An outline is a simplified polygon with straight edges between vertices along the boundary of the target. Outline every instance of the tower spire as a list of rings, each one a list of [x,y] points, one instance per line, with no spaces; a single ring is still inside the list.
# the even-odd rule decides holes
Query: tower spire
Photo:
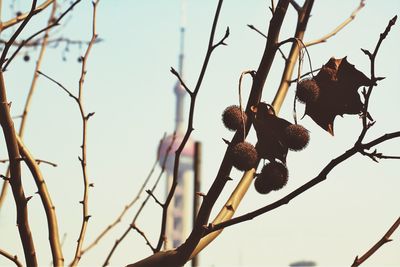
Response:
[[[174,91],[176,96],[176,105],[175,132],[183,132],[184,126],[184,120],[183,116],[184,110],[184,99],[186,94],[185,90],[182,86],[178,80],[175,85]],[[183,78],[183,74],[184,52],[184,46],[186,26],[186,0],[181,0],[181,15],[180,38],[180,48],[178,62],[178,69],[179,75]]]

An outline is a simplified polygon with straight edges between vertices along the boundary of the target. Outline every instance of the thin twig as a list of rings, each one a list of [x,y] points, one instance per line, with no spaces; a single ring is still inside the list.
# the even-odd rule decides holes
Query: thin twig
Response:
[[[137,211],[130,224],[124,232],[115,242],[112,248],[106,258],[104,263],[103,263],[102,267],[109,265],[109,262],[113,254],[116,250],[118,246],[125,238],[132,229],[131,225],[135,225],[136,221],[140,215],[145,206],[149,200],[150,199],[150,195],[148,195],[142,203],[140,207]],[[166,151],[162,162],[161,169],[161,170],[156,180],[151,189],[151,192],[155,192],[154,191],[157,187],[165,171],[166,165],[172,148],[175,142],[176,134],[175,132],[172,137],[172,139]]]
[[[50,39],[46,42],[52,45],[52,47],[56,47],[57,46],[61,43],[65,43],[68,45],[84,45],[84,44],[88,45],[90,41],[75,40],[64,37],[56,37],[58,38]],[[36,47],[42,45],[42,44],[44,37],[41,37],[36,39],[25,42],[26,41],[24,40],[19,41],[15,41],[12,45],[13,46],[20,46],[25,41],[24,48],[25,47]],[[0,44],[5,44],[8,40],[0,39]],[[103,41],[102,39],[98,38],[96,41],[96,43]]]
[[[351,14],[349,18],[348,18],[344,21],[331,32],[318,39],[308,42],[305,43],[306,47],[311,46],[319,43],[326,42],[327,40],[335,35],[346,26],[353,20],[354,20],[357,14],[365,5],[365,0],[361,0],[359,5]]]
[[[160,251],[165,240],[166,222],[167,220],[168,208],[173,198],[178,182],[179,166],[181,153],[190,137],[191,133],[194,129],[193,127],[194,109],[197,95],[199,91],[212,53],[217,47],[221,45],[225,45],[224,41],[228,38],[229,34],[229,28],[227,28],[225,34],[221,40],[214,45],[214,38],[220,12],[223,0],[219,0],[213,22],[212,26],[207,50],[203,64],[195,87],[192,94],[190,94],[190,101],[189,116],[187,128],[186,132],[182,140],[180,145],[175,153],[174,167],[173,174],[173,179],[172,184],[164,204],[163,205],[163,211],[161,225],[161,229],[159,235],[158,242],[156,247],[156,251]]]
[[[246,25],[251,29],[255,31],[261,35],[265,38],[267,38],[267,36],[257,28],[253,25],[249,24]],[[282,48],[278,48],[278,50],[280,53],[282,57],[286,62],[287,58],[281,49]]]
[[[77,102],[79,102],[79,100],[77,96],[76,96],[70,91],[62,84],[56,80],[50,77],[42,72],[38,70],[37,73],[43,76],[51,81],[57,85],[62,89],[72,98]]]
[[[156,252],[155,248],[152,246],[149,240],[146,235],[142,230],[138,228],[136,224],[132,224],[131,227],[131,228],[135,230],[145,239],[146,243],[146,245],[148,245],[154,254]]]
[[[9,20],[4,22],[0,23],[0,32],[17,24],[23,21],[29,16],[30,12],[27,12]],[[34,13],[34,15],[44,10],[54,2],[56,0],[46,0],[45,2],[37,7],[36,8],[33,13]]]
[[[11,57],[7,60],[6,64],[2,68],[4,72],[18,53],[25,45],[27,43],[35,37],[44,32],[46,32],[50,29],[56,26],[58,26],[61,19],[73,9],[75,5],[76,5],[82,0],[78,0],[73,3],[72,3],[68,9],[64,12],[55,20],[54,21],[50,20],[49,25],[35,33],[29,37],[25,40],[23,40],[14,52]],[[0,64],[1,67],[3,65],[1,64]],[[13,43],[15,40],[14,38]]]
[[[74,257],[70,265],[75,267],[81,259],[82,248],[85,236],[88,223],[90,216],[88,212],[88,207],[89,189],[90,185],[87,170],[87,125],[89,118],[95,113],[90,113],[86,114],[84,110],[83,101],[83,88],[84,82],[87,72],[86,66],[89,55],[97,37],[96,26],[96,17],[98,4],[101,0],[97,0],[92,3],[93,7],[92,28],[92,35],[91,40],[82,59],[82,63],[81,74],[79,82],[78,104],[81,116],[82,122],[82,136],[81,155],[79,158],[81,165],[83,180],[84,191],[83,194],[83,200],[81,201],[82,207],[82,223],[81,228],[78,239]]]
[[[356,267],[360,265],[364,262],[377,251],[381,248],[380,247],[387,243],[392,241],[390,238],[391,236],[396,230],[400,225],[400,216],[379,241],[364,254],[360,257],[356,256],[356,257],[351,267]]]
[[[391,19],[386,27],[384,32],[380,34],[380,35],[374,50],[372,54],[368,50],[362,49],[363,52],[369,57],[370,61],[371,76],[370,78],[372,82],[367,91],[364,95],[365,100],[363,106],[362,117],[362,121],[363,129],[357,141],[360,145],[371,125],[368,120],[368,114],[369,102],[372,92],[374,86],[377,79],[375,75],[375,60],[380,47],[382,42],[387,36],[390,31],[392,26],[396,23],[397,15]]]
[[[318,69],[314,69],[301,75],[298,79],[298,77],[294,79],[293,79],[289,82],[290,84],[298,81],[300,77],[300,79],[301,79],[310,75],[311,74],[312,74],[320,70],[322,68],[316,68]]]
[[[47,164],[53,167],[57,167],[58,165],[55,163],[45,160],[39,159],[35,159],[36,163],[38,164],[42,163]],[[0,159],[0,163],[5,163],[9,162],[9,159],[2,159],[1,161]]]
[[[15,254],[14,256],[6,251],[2,249],[0,249],[0,255],[4,256],[6,258],[15,263],[15,265],[19,267],[23,267],[22,263],[19,261],[17,256]]]
[[[11,46],[23,30],[33,16],[35,11],[37,0],[33,0],[32,3],[30,12],[28,14],[21,24],[14,33],[11,37],[7,42],[4,47],[2,53],[0,57],[0,69],[3,69],[3,64],[5,63],[8,51],[9,50]]]
[[[159,164],[160,156],[160,149],[163,144],[165,140],[165,133],[164,136],[160,142],[159,147],[159,151],[158,151],[156,159],[151,168],[147,176],[138,192],[134,198],[126,205],[122,211],[113,222],[109,225],[97,236],[93,242],[89,244],[86,248],[82,249],[81,255],[82,255],[91,249],[100,242],[101,239],[113,228],[118,224],[120,223],[122,219],[130,208],[139,200],[144,189],[147,185],[149,181],[152,176],[156,166]]]
[[[160,207],[163,207],[163,205],[157,198],[151,190],[146,190],[146,193],[149,194]]]

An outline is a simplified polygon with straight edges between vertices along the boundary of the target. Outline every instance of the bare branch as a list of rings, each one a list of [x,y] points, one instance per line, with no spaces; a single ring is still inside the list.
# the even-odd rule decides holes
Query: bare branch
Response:
[[[75,101],[79,102],[78,97],[77,97],[70,92],[66,87],[59,82],[52,78],[42,72],[38,70],[37,73],[43,76],[51,81],[57,85],[67,93],[68,95],[69,96],[75,100]]]
[[[20,15],[14,18],[4,22],[0,24],[0,31],[4,31],[4,30],[17,24],[23,21],[29,16],[30,12],[28,12]],[[45,2],[37,7],[33,13],[34,13],[34,15],[39,13],[45,9],[49,6],[55,1],[53,0],[46,0]]]
[[[300,13],[302,8],[295,0],[290,0],[290,3],[298,13]]]
[[[166,228],[166,224],[167,214],[168,208],[173,198],[176,188],[178,184],[178,179],[180,156],[193,130],[193,126],[194,110],[197,95],[201,86],[211,55],[215,48],[221,45],[226,44],[224,42],[229,35],[229,27],[227,28],[224,36],[218,43],[214,44],[214,38],[216,29],[223,0],[219,0],[216,10],[212,26],[207,50],[204,60],[197,82],[196,86],[193,92],[190,96],[190,103],[188,124],[186,132],[179,147],[178,148],[175,153],[175,157],[173,175],[173,179],[171,187],[164,204],[163,205],[163,212],[162,217],[161,228],[156,248],[157,252],[161,250],[163,244],[165,239],[164,239]]]
[[[365,5],[365,0],[361,0],[359,5],[351,14],[349,18],[348,18],[344,21],[331,32],[318,39],[305,43],[306,47],[311,46],[319,43],[326,42],[327,40],[335,35],[346,26],[353,20],[354,20],[357,14]]]
[[[356,267],[360,265],[364,262],[385,244],[391,241],[390,237],[396,230],[400,225],[400,216],[384,235],[380,240],[363,255],[360,257],[356,256],[356,257],[351,267]]]
[[[15,254],[14,256],[2,249],[0,249],[0,255],[4,256],[6,258],[15,263],[15,265],[19,267],[23,267],[22,263],[18,260],[17,256]]]
[[[253,25],[248,24],[247,26],[251,29],[255,31],[261,35],[265,38],[267,38],[267,36]],[[285,55],[281,49],[279,47],[278,50],[280,53],[283,59],[286,61],[287,59]]]
[[[146,235],[143,231],[138,228],[136,224],[133,224],[131,225],[132,229],[136,230],[145,240],[146,241],[146,245],[148,245],[154,254],[156,251],[156,250],[151,244]]]
[[[254,211],[227,221],[222,222],[218,224],[212,225],[208,227],[207,234],[239,223],[250,220],[265,213],[275,209],[285,204],[287,204],[293,199],[316,185],[323,181],[327,179],[327,175],[338,165],[351,157],[365,149],[369,149],[374,146],[388,140],[400,137],[400,131],[384,135],[368,143],[360,145],[361,146],[356,145],[351,148],[341,155],[334,159],[330,161],[330,163],[326,165],[318,175],[318,176],[306,183],[279,200]]]
[[[52,259],[54,266],[64,266],[64,258],[62,252],[60,241],[58,228],[57,217],[55,212],[55,208],[52,202],[51,197],[41,172],[34,158],[18,136],[17,138],[19,150],[32,175],[34,179],[46,214],[49,236],[50,245],[53,259]]]
[[[177,77],[181,84],[189,95],[192,95],[193,93],[187,86],[178,72],[177,72],[172,66],[170,70],[171,72],[171,73],[175,75]]]
[[[101,0],[97,0],[92,2],[93,6],[92,25],[92,35],[91,40],[82,59],[82,63],[81,74],[79,82],[78,104],[81,116],[82,122],[82,140],[80,161],[81,165],[84,191],[83,193],[82,208],[82,223],[81,228],[78,239],[74,257],[70,265],[72,266],[76,266],[80,260],[82,256],[82,248],[90,215],[88,213],[88,207],[89,189],[90,185],[87,170],[87,123],[89,118],[91,114],[86,115],[84,110],[83,103],[83,86],[84,82],[87,72],[86,66],[89,55],[97,37],[96,26],[96,17],[98,4]]]
[[[113,222],[109,225],[98,235],[96,239],[85,248],[82,251],[81,255],[82,255],[91,249],[100,242],[101,239],[113,228],[118,224],[119,224],[126,213],[139,199],[143,191],[150,179],[154,171],[156,166],[158,165],[160,157],[160,149],[162,145],[165,140],[165,133],[164,136],[160,142],[159,146],[159,150],[155,161],[142,185],[134,199],[127,204],[122,211]]]
[[[50,20],[49,24],[44,29],[40,30],[25,40],[23,40],[6,63],[3,68],[3,71],[5,71],[9,65],[18,53],[25,45],[27,43],[35,37],[44,32],[48,32],[48,30],[54,27],[59,25],[59,23],[64,16],[71,11],[72,11],[73,7],[78,4],[81,0],[78,0],[71,4],[69,8],[64,12],[56,19],[54,21]]]
[[[135,224],[142,211],[149,200],[151,195],[147,195],[147,196],[136,213],[130,225],[129,226],[121,236],[116,240],[105,261],[102,266],[106,266],[108,265],[110,260],[118,246],[125,238],[132,228],[133,227],[130,226]],[[170,153],[175,141],[176,136],[175,132],[172,137],[171,143],[169,145],[165,153],[164,158],[162,164],[161,170],[152,188],[151,187],[151,192],[155,192],[154,191],[157,187],[162,176],[163,176]],[[158,155],[161,152],[159,151]]]
[[[46,160],[39,159],[35,159],[36,163],[38,164],[42,163],[47,164],[53,167],[57,167],[57,164]],[[9,162],[9,159],[2,159],[1,161],[0,159],[0,163],[5,163]]]
[[[10,162],[10,178],[9,182],[12,190],[16,206],[17,222],[21,241],[24,251],[26,266],[37,266],[36,254],[28,219],[27,201],[25,195],[23,186],[21,180],[21,166],[19,158],[20,158],[20,154],[16,138],[16,134],[13,122],[10,115],[10,108],[7,100],[5,84],[2,71],[0,69],[0,123],[2,127],[5,140],[7,147],[8,155]]]
[[[5,63],[8,51],[9,50],[11,46],[22,31],[33,16],[34,15],[36,6],[37,0],[33,0],[32,3],[31,9],[30,11],[19,27],[17,29],[5,45],[5,46],[0,57],[0,69],[4,68],[3,67],[4,62]]]
[[[163,205],[157,198],[151,190],[146,190],[146,193],[150,195],[154,200],[156,203],[162,207],[163,207]]]

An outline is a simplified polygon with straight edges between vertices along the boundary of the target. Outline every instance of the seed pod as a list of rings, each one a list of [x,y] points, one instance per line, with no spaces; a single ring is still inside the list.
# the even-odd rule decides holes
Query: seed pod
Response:
[[[242,113],[240,107],[236,105],[232,105],[232,106],[227,107],[224,111],[222,115],[222,120],[226,128],[233,131],[243,129],[243,118],[245,123],[246,123],[247,119],[247,115],[243,111],[243,116],[242,118]]]
[[[297,124],[292,124],[285,128],[284,133],[284,138],[285,142],[290,150],[297,151],[299,151],[305,148],[308,144],[310,139],[308,130],[302,126]]]
[[[318,98],[320,93],[320,89],[317,83],[314,79],[305,79],[300,81],[297,85],[296,96],[299,101],[303,103],[311,103],[316,102]]]
[[[251,144],[247,142],[241,142],[234,145],[234,146],[229,149],[229,156],[232,161],[233,166],[239,170],[244,171],[250,170],[251,168],[255,167],[256,164],[258,159],[258,155],[256,150],[254,146]]]
[[[255,188],[258,192],[262,194],[266,194],[273,190],[275,191],[279,190],[284,187],[287,183],[288,179],[288,171],[285,165],[278,162],[272,162],[267,164],[263,167],[261,172],[256,179],[254,184]]]

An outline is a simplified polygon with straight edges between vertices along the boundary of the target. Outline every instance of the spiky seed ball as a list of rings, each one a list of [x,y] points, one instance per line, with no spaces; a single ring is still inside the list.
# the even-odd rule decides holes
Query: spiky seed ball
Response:
[[[236,105],[232,105],[232,106],[227,107],[224,111],[222,115],[222,120],[226,128],[233,131],[239,130],[243,128],[243,119],[244,117],[244,120],[245,124],[247,120],[247,116],[244,112],[243,114],[243,118],[242,117],[242,113],[240,107]]]
[[[297,85],[296,95],[298,100],[304,103],[314,103],[316,102],[318,98],[320,93],[320,89],[317,83],[314,79],[305,79],[300,81]]]
[[[307,129],[300,125],[296,124],[292,124],[285,128],[284,133],[284,138],[287,145],[289,149],[295,151],[299,151],[305,148],[308,144],[310,139],[309,132]]]
[[[257,191],[262,194],[266,194],[273,190],[275,191],[279,190],[284,187],[287,183],[288,179],[288,170],[284,164],[277,162],[272,162],[267,164],[262,168],[261,172],[256,179],[254,184]]]
[[[232,161],[233,166],[239,170],[244,171],[250,170],[252,168],[256,165],[258,157],[257,152],[254,146],[251,144],[247,142],[241,142],[234,145],[234,146],[230,148],[229,153],[230,158]]]
[[[272,191],[272,189],[270,185],[269,185],[267,180],[260,178],[262,177],[257,177],[256,179],[255,177],[254,186],[256,191],[261,194],[267,194]]]

